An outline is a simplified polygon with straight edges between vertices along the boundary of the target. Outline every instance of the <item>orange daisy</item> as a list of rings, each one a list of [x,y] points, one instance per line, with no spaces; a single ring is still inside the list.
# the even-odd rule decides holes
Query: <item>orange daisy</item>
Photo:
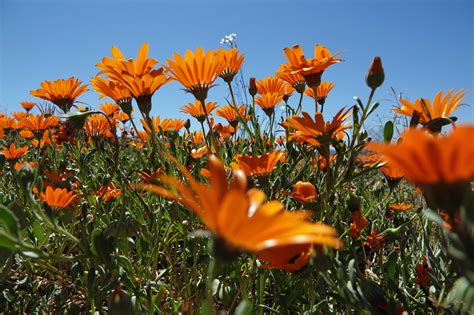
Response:
[[[305,80],[303,76],[299,74],[294,74],[290,72],[285,72],[285,65],[281,65],[278,70],[275,74],[276,77],[281,79],[285,81],[291,85],[297,92],[301,94],[305,91],[306,85],[306,84]]]
[[[106,96],[110,98],[115,101],[115,103],[119,105],[123,112],[130,116],[132,111],[132,97],[130,91],[125,87],[119,83],[112,81],[106,79],[101,77],[96,77],[91,80],[91,84],[94,88],[95,91],[99,93],[100,97],[99,98]]]
[[[219,48],[217,52],[225,66],[220,75],[223,80],[228,83],[232,82],[233,79],[240,69],[244,61],[244,55],[239,53],[239,52],[236,48],[228,49],[223,50]]]
[[[113,137],[109,123],[105,117],[101,115],[92,115],[87,118],[86,122],[83,128],[86,135],[90,138],[94,140],[99,140],[102,136],[109,138]]]
[[[20,105],[28,112],[37,105],[36,103],[27,101],[22,101],[24,102],[20,102]]]
[[[315,186],[309,182],[305,182],[299,181],[293,186],[293,190],[291,194],[294,198],[303,203],[306,203],[311,202],[316,200],[318,196]]]
[[[457,109],[461,103],[465,95],[462,89],[454,93],[454,88],[447,92],[444,96],[443,91],[439,91],[434,98],[432,102],[428,99],[419,98],[414,103],[400,98],[401,107],[393,109],[393,112],[412,117],[416,113],[419,117],[419,123],[435,132],[441,131],[441,127],[446,124],[449,124],[449,120],[445,121],[453,111]]]
[[[66,113],[70,110],[74,103],[76,98],[87,91],[87,84],[83,85],[81,81],[74,77],[67,79],[59,79],[52,82],[47,80],[41,83],[41,88],[30,92],[31,95],[51,102],[58,106],[62,110]]]
[[[333,83],[329,82],[322,82],[318,87],[316,90],[316,94],[315,94],[313,89],[306,89],[304,93],[312,98],[317,100],[319,104],[324,105],[326,99],[329,93],[335,86]]]
[[[192,177],[184,167],[179,166],[186,179],[186,184],[166,175],[160,177],[161,182],[165,185],[169,185],[172,189],[168,189],[152,184],[138,186],[142,188],[176,201],[194,212],[215,237],[217,249],[216,253],[227,257],[241,250],[256,253],[278,246],[285,246],[301,244],[325,245],[338,248],[342,246],[341,242],[336,238],[334,229],[321,223],[312,223],[307,220],[309,214],[304,212],[293,212],[285,211],[283,206],[279,201],[264,202],[266,197],[264,193],[256,189],[247,190],[246,176],[241,172],[235,170],[233,181],[228,185],[225,169],[222,163],[214,156],[210,156],[208,166],[210,177],[210,185],[202,184]]]
[[[17,148],[14,143],[11,143],[9,147],[5,147],[2,151],[3,154],[5,158],[8,162],[13,163],[17,161],[22,157],[28,152],[28,147],[21,147]]]
[[[246,110],[246,106],[242,105],[238,107],[238,113],[236,112],[235,107],[234,107],[230,105],[226,105],[226,106],[220,108],[216,111],[216,115],[226,119],[231,126],[236,127],[239,121],[239,116],[243,118],[244,118]],[[246,120],[249,117],[245,117]]]
[[[206,103],[205,107],[205,111],[200,101],[196,100],[195,101],[194,103],[188,103],[188,104],[181,107],[180,111],[184,113],[188,114],[197,119],[201,123],[205,121],[207,115],[211,114],[212,111],[216,108],[217,108],[217,102],[210,102]]]
[[[444,137],[433,136],[425,131],[411,128],[403,134],[401,142],[396,144],[368,143],[369,148],[378,152],[393,166],[405,174],[406,179],[421,188],[429,205],[434,208],[440,208],[452,214],[458,210],[466,194],[470,193],[470,183],[474,178],[474,144],[468,140],[474,138],[474,125],[456,127],[451,133]]]
[[[54,189],[49,185],[46,189],[45,193],[41,193],[40,200],[44,202],[56,213],[60,211],[68,208],[74,205],[74,204],[77,199],[77,195],[73,191],[69,191],[65,189],[58,188]]]
[[[22,120],[22,124],[26,131],[31,131],[36,139],[41,139],[43,136],[45,131],[49,128],[58,125],[59,123],[58,119],[54,116],[46,117],[41,114],[39,115],[29,115]]]
[[[273,114],[275,106],[282,102],[283,98],[283,95],[276,93],[266,93],[266,94],[259,96],[255,98],[255,102],[258,106],[262,108],[267,115],[270,116]]]
[[[278,151],[273,151],[263,155],[256,156],[246,155],[238,155],[234,157],[237,163],[232,163],[231,165],[233,169],[239,169],[243,171],[247,176],[258,176],[267,174],[272,172],[273,170],[279,162],[285,162],[285,153]]]

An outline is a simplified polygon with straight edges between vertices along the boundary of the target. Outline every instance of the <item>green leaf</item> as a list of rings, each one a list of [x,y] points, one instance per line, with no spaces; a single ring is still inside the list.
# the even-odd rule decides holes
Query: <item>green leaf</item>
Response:
[[[16,236],[20,235],[19,234],[19,223],[18,219],[11,210],[2,205],[0,205],[0,219],[8,229],[8,231],[12,233]]]
[[[236,308],[234,314],[237,315],[248,315],[252,314],[252,304],[246,299],[245,299],[241,301]]]
[[[386,267],[387,269],[387,273],[388,277],[394,281],[395,281],[395,276],[397,264],[398,256],[398,255],[395,251],[390,254],[389,254]]]
[[[387,121],[387,122],[384,127],[384,142],[389,143],[391,142],[393,136],[394,130],[394,126],[392,121]]]

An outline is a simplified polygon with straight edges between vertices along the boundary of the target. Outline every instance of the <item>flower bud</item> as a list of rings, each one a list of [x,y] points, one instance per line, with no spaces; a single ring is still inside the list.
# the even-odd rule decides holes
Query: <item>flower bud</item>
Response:
[[[359,200],[354,194],[350,193],[349,198],[346,202],[348,210],[352,213],[352,212],[356,212],[361,210],[361,205]]]
[[[249,94],[253,97],[257,94],[257,90],[256,79],[253,77],[252,76],[249,80]]]
[[[366,76],[366,82],[368,86],[372,89],[375,89],[379,87],[383,84],[385,76],[380,56],[375,56]]]

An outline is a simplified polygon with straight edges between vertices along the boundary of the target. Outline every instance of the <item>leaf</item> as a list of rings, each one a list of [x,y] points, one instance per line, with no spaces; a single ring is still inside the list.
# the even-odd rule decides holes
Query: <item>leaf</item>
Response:
[[[387,273],[388,277],[394,281],[395,281],[395,277],[396,269],[397,265],[398,255],[394,250],[391,254],[389,254],[386,266],[387,270]]]
[[[246,299],[245,299],[241,301],[236,308],[234,314],[237,315],[248,315],[252,314],[252,304]]]
[[[394,126],[392,121],[387,121],[387,122],[384,127],[384,133],[383,131],[384,137],[384,142],[389,143],[391,142],[393,136],[394,130]]]
[[[2,205],[0,205],[0,218],[1,222],[3,222],[8,229],[8,231],[12,233],[16,236],[18,237],[19,233],[19,223],[18,219],[11,210]]]

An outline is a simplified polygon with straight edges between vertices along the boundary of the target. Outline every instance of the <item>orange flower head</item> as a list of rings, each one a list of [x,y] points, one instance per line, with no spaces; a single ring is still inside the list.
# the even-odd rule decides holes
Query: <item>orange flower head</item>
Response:
[[[295,116],[287,120],[287,126],[291,127],[296,130],[290,134],[289,140],[296,139],[297,144],[305,142],[313,146],[319,147],[322,144],[329,144],[332,138],[335,138],[341,131],[351,128],[343,124],[350,115],[351,108],[345,111],[343,107],[334,117],[331,122],[324,120],[322,113],[318,112],[316,113],[314,121],[309,114],[305,112],[302,113],[304,117]]]
[[[223,50],[219,48],[217,52],[225,66],[220,75],[223,80],[228,83],[232,82],[233,79],[240,69],[244,61],[244,55],[239,53],[239,51],[235,48],[227,49]]]
[[[122,191],[118,188],[112,183],[111,183],[107,186],[103,186],[98,190],[97,195],[102,198],[105,202],[107,202],[112,199],[114,199],[122,195]]]
[[[421,124],[434,132],[440,132],[443,125],[449,123],[449,115],[459,107],[464,97],[464,92],[462,89],[454,93],[454,88],[447,92],[444,96],[443,91],[439,91],[434,98],[432,102],[428,99],[418,99],[414,102],[402,99],[399,102],[403,105],[399,108],[392,109],[393,112],[412,117],[416,113],[419,117],[419,121]]]
[[[384,175],[388,184],[391,189],[394,189],[398,184],[404,176],[404,175],[405,174],[395,167],[387,163],[386,164],[379,168],[380,172]]]
[[[126,114],[130,116],[132,111],[132,97],[130,91],[125,87],[119,83],[114,82],[101,77],[96,77],[91,80],[91,84],[94,88],[95,91],[99,93],[101,99],[105,96],[110,98],[115,101]]]
[[[297,245],[276,246],[258,252],[257,255],[258,259],[265,262],[259,267],[269,269],[278,269],[290,272],[297,272],[302,270],[308,264],[313,248],[312,244],[295,244]]]
[[[74,77],[67,79],[59,79],[53,82],[46,80],[41,83],[41,88],[30,92],[31,95],[51,102],[58,106],[62,111],[66,113],[70,110],[74,103],[76,98],[87,91],[87,84],[83,85],[81,81]]]
[[[266,93],[266,94],[259,96],[255,98],[255,102],[258,106],[262,108],[267,115],[270,116],[273,114],[275,106],[282,102],[283,98],[283,95],[276,93]]]
[[[211,155],[208,160],[209,178],[209,185],[198,182],[183,166],[178,165],[186,180],[186,184],[172,177],[165,175],[160,177],[162,184],[172,187],[170,189],[157,185],[150,184],[137,186],[178,202],[195,213],[215,237],[217,249],[216,253],[228,258],[230,254],[234,254],[242,250],[248,252],[258,253],[278,246],[287,246],[303,244],[325,245],[338,248],[343,244],[336,238],[334,229],[321,223],[313,223],[308,221],[309,213],[299,211],[293,212],[285,211],[282,204],[278,201],[272,201],[264,203],[266,197],[264,193],[257,189],[247,190],[247,183],[245,175],[240,171],[234,171],[233,181],[229,184],[224,166],[215,156]]]
[[[415,267],[416,278],[415,282],[419,285],[424,288],[428,288],[429,287],[430,277],[429,275],[430,269],[428,266],[426,257],[423,257],[421,262]]]
[[[354,239],[358,239],[361,235],[361,231],[366,228],[368,224],[368,220],[364,217],[361,210],[360,209],[356,211],[351,211],[352,221],[352,223],[350,223],[349,236]]]
[[[283,152],[277,151],[273,151],[263,155],[256,156],[244,155],[238,155],[234,157],[237,163],[233,163],[232,166],[235,169],[239,169],[243,171],[246,176],[256,176],[265,175],[271,173],[278,163],[285,161],[285,156]]]
[[[333,83],[329,82],[323,82],[317,87],[315,95],[314,90],[309,88],[304,91],[304,93],[314,99],[316,98],[319,104],[324,105],[326,99],[329,93],[335,86]]]
[[[106,114],[109,118],[113,118],[117,112],[118,113],[120,111],[120,107],[116,104],[106,102],[103,103],[99,105],[100,110]]]
[[[291,195],[296,199],[301,202],[303,203],[307,203],[312,202],[316,200],[318,196],[315,186],[311,183],[310,182],[306,182],[298,181],[293,187],[293,191]]]
[[[226,106],[220,108],[216,111],[216,115],[223,118],[227,120],[229,124],[235,128],[237,125],[239,121],[239,116],[243,118],[248,120],[248,117],[244,117],[245,115],[246,110],[246,106],[242,105],[238,107],[238,113],[236,112],[235,107],[234,107],[230,105],[226,105]]]
[[[20,105],[26,110],[26,112],[32,111],[30,110],[35,107],[37,104],[33,102],[25,101],[21,102],[20,101]]]
[[[281,79],[285,81],[293,87],[297,92],[301,94],[305,91],[306,85],[306,84],[305,80],[303,76],[299,74],[294,74],[290,72],[285,72],[285,69],[286,65],[282,65],[278,68],[280,69],[275,74],[276,77]]]
[[[405,212],[413,208],[413,205],[409,203],[393,203],[388,205],[388,209],[393,211],[400,212]]]
[[[180,111],[188,114],[195,118],[200,122],[204,122],[206,118],[207,115],[211,114],[212,111],[216,108],[217,108],[217,102],[210,102],[206,103],[205,108],[204,108],[199,100],[195,100],[195,102],[193,103],[188,103],[188,104],[181,107]]]
[[[3,154],[6,160],[11,163],[15,163],[16,162],[28,152],[28,147],[21,147],[17,148],[14,143],[11,143],[9,147],[5,147],[2,151]]]
[[[62,210],[66,209],[74,205],[77,199],[77,195],[73,191],[69,191],[65,189],[58,188],[54,189],[49,185],[46,189],[45,193],[41,193],[40,199],[48,205],[53,211],[53,212],[57,213]]]
[[[173,59],[167,59],[168,66],[166,68],[170,73],[173,79],[177,80],[184,86],[186,91],[194,95],[196,99],[204,103],[209,89],[225,68],[226,64],[222,60],[222,56],[211,50],[210,50],[205,53],[202,48],[197,48],[196,52],[186,51],[184,59],[181,55],[176,53],[173,55]]]
[[[184,128],[185,121],[182,119],[175,119],[167,118],[163,120],[161,120],[160,116],[155,116],[157,117],[151,117],[151,124],[153,127],[155,131],[160,131],[160,129],[165,132],[168,131],[173,131],[173,130],[178,132],[183,128]],[[143,119],[139,120],[141,121],[145,130],[149,133],[151,133],[151,131],[150,124],[148,123]]]
[[[367,147],[380,153],[387,162],[405,175],[406,179],[422,189],[429,206],[435,209],[439,208],[451,214],[457,212],[466,194],[470,193],[470,183],[474,178],[474,144],[468,140],[474,138],[474,125],[457,126],[448,136],[434,136],[425,131],[411,128],[403,134],[401,142],[396,144],[369,143]]]
[[[112,138],[113,136],[110,125],[105,117],[101,115],[92,115],[87,118],[86,122],[83,128],[86,135],[92,140],[97,141],[104,137],[108,138]]]
[[[39,140],[43,137],[45,131],[51,127],[58,126],[59,122],[57,118],[53,116],[46,117],[42,114],[38,115],[29,115],[22,120],[22,123],[26,131],[32,132],[35,138]]]
[[[127,88],[132,95],[136,100],[140,111],[147,115],[151,110],[151,99],[153,94],[162,86],[173,80],[165,73],[164,67],[154,68],[158,61],[152,58],[148,58],[149,44],[145,42],[140,49],[135,60],[131,59],[126,60],[124,56],[116,46],[112,47],[112,58],[108,57],[104,57],[96,66],[102,69],[98,75],[103,74],[107,75],[109,79]]]
[[[379,251],[384,246],[385,242],[383,238],[383,235],[378,233],[374,230],[372,230],[370,235],[368,237],[367,235],[366,241],[364,244],[364,245],[369,247],[372,251]]]
[[[315,46],[314,53],[314,58],[306,59],[300,46],[296,45],[291,48],[285,48],[284,51],[289,63],[284,65],[280,71],[293,74],[299,74],[303,76],[309,88],[316,88],[321,82],[321,74],[330,66],[341,61],[342,60],[335,57],[340,53],[332,55],[326,47],[319,44]]]
[[[281,95],[281,96],[288,95],[288,96],[292,94],[294,90],[289,84],[282,80],[276,77],[267,77],[263,79],[256,82],[258,95],[259,94],[264,95],[270,93]]]

